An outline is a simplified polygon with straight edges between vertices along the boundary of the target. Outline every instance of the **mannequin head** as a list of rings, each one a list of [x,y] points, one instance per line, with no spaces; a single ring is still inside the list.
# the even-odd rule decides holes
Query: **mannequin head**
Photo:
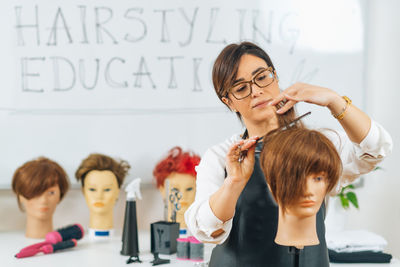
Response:
[[[342,170],[342,166],[340,158],[335,147],[329,139],[321,133],[317,131],[304,128],[296,128],[287,130],[274,132],[264,137],[264,145],[261,153],[260,162],[264,174],[273,196],[278,204],[280,215],[279,220],[291,218],[300,221],[310,218],[310,222],[315,223],[315,217],[327,193],[330,192],[337,183]]]
[[[310,194],[319,198],[320,205],[325,196],[337,183],[342,170],[342,166],[340,158],[335,147],[329,139],[321,133],[315,130],[311,130],[304,128],[296,128],[272,133],[266,136],[263,141],[264,145],[261,153],[260,160],[261,165],[268,184],[275,199],[284,212],[288,212],[299,205],[305,199],[310,198]],[[313,180],[320,181],[324,186],[315,187],[311,182]]]
[[[92,154],[82,161],[82,162],[75,174],[77,180],[81,182],[83,193],[90,212],[90,228],[106,230],[113,228],[113,208],[118,198],[121,186],[130,167],[126,161],[117,161],[108,156],[100,154]]]
[[[173,203],[170,202],[169,197],[177,194],[180,197],[178,201],[180,208],[176,214],[176,221],[180,223],[180,228],[187,228],[184,219],[184,214],[187,209],[194,201],[196,190],[196,172],[195,167],[199,164],[200,160],[199,156],[190,152],[183,152],[180,147],[174,147],[168,152],[167,156],[158,163],[153,171],[153,174],[157,183],[157,187],[160,191],[165,202],[168,201],[168,219],[170,222],[173,211]]]
[[[14,173],[12,183],[12,188],[17,197],[18,205],[21,210],[26,212],[27,220],[26,236],[34,238],[43,238],[46,233],[53,230],[52,219],[54,213],[57,205],[63,198],[69,187],[68,179],[66,173],[60,165],[53,161],[43,157],[39,157],[20,166]]]

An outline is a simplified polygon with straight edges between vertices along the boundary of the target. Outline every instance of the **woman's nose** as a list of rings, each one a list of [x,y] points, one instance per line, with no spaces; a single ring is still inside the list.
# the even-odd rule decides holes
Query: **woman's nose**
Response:
[[[254,96],[258,96],[262,94],[263,94],[263,89],[258,86],[254,83],[251,84],[252,94],[253,98]]]

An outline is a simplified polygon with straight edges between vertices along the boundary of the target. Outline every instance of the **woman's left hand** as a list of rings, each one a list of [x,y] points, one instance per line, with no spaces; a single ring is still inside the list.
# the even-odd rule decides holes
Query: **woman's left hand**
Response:
[[[330,89],[318,86],[298,82],[292,85],[283,91],[268,104],[271,105],[276,105],[282,101],[286,103],[276,111],[279,114],[283,114],[291,108],[298,102],[304,102],[321,106],[325,106],[329,108],[331,104],[333,104],[335,100],[342,101],[340,96],[334,91]]]

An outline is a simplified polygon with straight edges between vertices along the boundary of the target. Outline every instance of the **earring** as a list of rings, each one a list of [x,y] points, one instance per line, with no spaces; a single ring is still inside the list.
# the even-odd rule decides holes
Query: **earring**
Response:
[[[273,72],[273,76],[274,75],[277,82],[279,82],[279,75],[278,77],[277,73],[275,69]]]

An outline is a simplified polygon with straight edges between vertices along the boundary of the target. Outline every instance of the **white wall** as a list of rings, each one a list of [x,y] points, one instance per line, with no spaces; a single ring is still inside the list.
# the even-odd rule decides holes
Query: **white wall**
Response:
[[[381,165],[385,170],[375,172],[366,176],[364,188],[356,189],[361,207],[359,211],[351,210],[347,227],[351,229],[367,229],[383,236],[388,242],[387,251],[400,258],[400,179],[398,170],[400,155],[398,148],[398,143],[400,139],[399,115],[400,83],[400,18],[399,14],[400,8],[400,1],[394,0],[370,0],[368,7],[367,45],[366,76],[366,110],[368,114],[383,125],[392,136],[394,143],[394,151]]]
[[[173,0],[151,0],[135,2],[123,0],[105,1],[92,1],[72,0],[59,2],[50,0],[26,1],[4,0],[0,2],[0,30],[2,37],[0,44],[0,73],[4,73],[1,80],[0,101],[0,187],[9,189],[12,173],[22,163],[39,155],[44,155],[58,162],[71,178],[80,161],[90,153],[97,152],[127,160],[132,165],[132,173],[147,182],[151,181],[151,172],[158,158],[173,146],[178,145],[202,153],[211,145],[239,130],[240,125],[215,96],[211,81],[211,69],[213,61],[226,44],[245,39],[255,41],[270,53],[280,78],[280,85],[284,88],[294,81],[310,82],[334,88],[341,94],[347,94],[350,87],[354,103],[360,104],[363,92],[361,69],[364,63],[361,9],[360,0],[331,0],[322,5],[319,0],[298,1],[230,0],[187,1]],[[333,118],[326,120],[322,112],[313,112],[312,119],[318,122],[337,124]],[[96,20],[105,21],[109,15],[110,21],[105,27],[111,36],[96,28]],[[336,71],[339,67],[343,70],[342,79],[337,79]],[[33,28],[26,28],[37,20],[39,24]],[[167,129],[160,136],[160,129]]]

